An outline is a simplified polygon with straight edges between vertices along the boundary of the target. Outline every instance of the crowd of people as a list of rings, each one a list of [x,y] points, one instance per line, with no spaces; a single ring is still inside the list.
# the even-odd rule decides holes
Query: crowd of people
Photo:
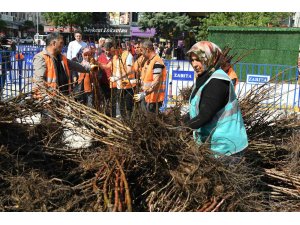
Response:
[[[34,56],[33,60],[35,85],[34,89],[36,98],[43,98],[39,92],[41,85],[56,89],[69,96],[77,84],[84,84],[82,103],[97,109],[99,103],[104,106],[106,114],[112,117],[117,117],[117,104],[119,108],[122,119],[130,119],[136,102],[144,111],[158,114],[165,97],[167,70],[160,51],[161,47],[147,39],[142,42],[129,42],[117,43],[111,39],[99,38],[98,48],[94,45],[88,44],[82,41],[82,35],[78,30],[75,34],[75,40],[69,43],[67,55],[62,54],[63,38],[59,33],[50,33],[46,40],[46,49]],[[239,153],[247,147],[248,141],[244,124],[234,87],[237,82],[237,77],[229,78],[228,71],[233,68],[227,63],[223,62],[222,51],[217,45],[208,41],[199,41],[186,54],[197,76],[189,101],[189,113],[183,116],[183,126],[193,129],[195,142],[200,145],[208,139],[210,142],[211,150],[217,154],[228,155]],[[166,60],[170,58],[170,51],[165,51]],[[169,43],[167,48],[171,48]]]
[[[105,111],[111,116],[117,117],[117,104],[122,118],[130,119],[133,108],[134,102],[139,102],[146,111],[155,112],[163,105],[166,82],[166,69],[162,59],[155,52],[153,43],[151,41],[139,42],[134,43],[130,42],[117,43],[111,39],[99,38],[98,48],[94,45],[85,43],[82,39],[82,34],[78,31],[74,34],[75,40],[69,43],[66,56],[62,54],[63,38],[59,33],[53,33],[49,34],[46,40],[46,48],[35,56],[33,60],[35,85],[34,89],[37,93],[42,77],[48,86],[59,88],[62,93],[71,94],[75,86],[83,82],[84,90],[82,102],[88,106],[96,108],[95,101],[97,97],[97,104],[101,104],[110,109]],[[101,99],[99,102],[99,95]]]

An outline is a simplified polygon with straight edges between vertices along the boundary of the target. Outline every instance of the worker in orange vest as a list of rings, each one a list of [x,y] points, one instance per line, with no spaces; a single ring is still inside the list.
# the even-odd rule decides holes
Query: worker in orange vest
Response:
[[[67,95],[71,93],[71,84],[70,70],[80,72],[88,72],[95,68],[88,65],[82,65],[76,62],[70,60],[66,58],[66,56],[62,54],[62,50],[64,43],[62,35],[58,33],[52,33],[47,36],[46,41],[46,48],[41,52],[36,54],[33,59],[33,67],[34,71],[33,80],[33,85],[34,97],[41,100],[46,97],[49,99],[50,96],[47,94],[41,94],[40,90],[43,86],[50,89],[57,89],[64,94]],[[53,95],[55,91],[51,91],[51,95]]]
[[[19,85],[21,85],[22,73],[23,66],[23,62],[25,57],[24,56],[21,52],[18,51],[15,56],[16,61],[17,61],[19,76]]]
[[[122,44],[122,53],[114,56],[112,63],[112,75],[109,80],[117,87],[117,101],[119,105],[120,109],[121,116],[124,118],[129,119],[133,110],[133,102],[134,88],[136,85],[134,81],[135,80],[135,76],[132,70],[133,62],[133,57],[129,50],[130,46],[128,42]]]
[[[24,60],[24,55],[22,53],[18,52],[17,52],[15,56],[15,59],[18,60]]]
[[[141,77],[142,69],[146,61],[146,60],[141,51],[140,48],[141,43],[140,42],[136,42],[134,46],[135,52],[134,61],[133,70],[135,74],[136,81],[135,81],[137,85],[137,90],[135,91],[139,92],[141,83]]]
[[[166,80],[166,68],[162,59],[155,52],[154,47],[152,42],[146,39],[141,45],[141,51],[143,55],[147,60],[142,69],[141,79],[142,83],[142,92],[138,93],[139,94],[134,95],[134,101],[139,102],[145,99],[146,109],[148,112],[158,113],[159,108],[162,106],[165,96]]]
[[[98,76],[98,74],[99,70],[93,70],[95,71],[91,71],[88,73],[81,73],[79,74],[78,83],[79,85],[81,82],[85,82],[83,84],[84,89],[83,98],[83,103],[89,107],[94,108],[94,91],[96,87],[96,83],[95,82],[97,81],[96,76]],[[83,65],[87,65],[87,66],[92,62],[94,58],[93,59],[94,54],[92,49],[88,48],[84,48],[83,51],[82,55],[83,61],[80,63]]]

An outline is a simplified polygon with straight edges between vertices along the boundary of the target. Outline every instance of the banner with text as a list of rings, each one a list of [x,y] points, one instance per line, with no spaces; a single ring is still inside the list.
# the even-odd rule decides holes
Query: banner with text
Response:
[[[84,27],[83,33],[98,33],[104,35],[121,36],[130,36],[130,26],[111,26],[107,27]]]
[[[194,72],[192,71],[185,71],[173,70],[172,75],[172,80],[190,81],[194,81]]]
[[[262,84],[268,82],[270,80],[270,76],[268,75],[259,75],[251,74],[247,74],[247,79],[246,83],[253,84]]]

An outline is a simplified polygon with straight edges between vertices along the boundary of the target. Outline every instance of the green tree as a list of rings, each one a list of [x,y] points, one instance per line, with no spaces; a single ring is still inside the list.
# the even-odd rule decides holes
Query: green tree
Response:
[[[21,28],[22,31],[24,32],[28,32],[28,30],[35,27],[33,21],[27,20],[25,21],[24,22],[24,23]]]
[[[5,21],[0,19],[0,30],[5,30],[7,25]]]
[[[266,27],[270,25],[275,26],[273,27],[279,26],[285,22],[293,13],[277,12],[226,12],[224,13],[211,13],[205,18],[199,18],[198,20],[200,25],[194,27],[194,31],[196,40],[206,40],[208,37],[208,27],[211,26],[251,26]]]
[[[44,32],[44,28],[43,24],[39,24],[38,27],[38,32],[39,34],[43,34]]]
[[[27,30],[31,28],[34,28],[34,24],[33,21],[27,20],[25,22],[24,20],[23,29],[26,30]]]
[[[157,13],[153,12],[147,12],[143,13],[142,12],[141,18],[138,23],[138,24],[141,28],[141,29],[145,30],[148,28],[155,28],[156,30],[157,35],[164,38],[171,39],[174,37],[181,37],[183,32],[186,32],[190,30],[191,26],[191,20],[189,16],[185,13],[173,12],[161,12]]]
[[[92,13],[90,12],[45,12],[47,13],[43,13],[43,15],[47,22],[51,23],[56,26],[64,26],[62,27],[68,26],[72,29],[73,26],[79,26],[82,30],[83,28],[83,26],[87,24],[91,21],[92,17]]]

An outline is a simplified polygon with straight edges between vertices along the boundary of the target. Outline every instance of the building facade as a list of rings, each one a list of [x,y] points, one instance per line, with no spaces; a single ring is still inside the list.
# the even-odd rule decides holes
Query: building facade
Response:
[[[296,12],[293,17],[293,27],[300,27],[300,12]]]
[[[144,31],[140,30],[138,26],[138,21],[140,17],[140,13],[136,12],[92,12],[92,22],[82,27],[83,37],[86,41],[97,41],[101,37],[119,39],[127,39],[150,38],[155,35],[155,29],[151,29]],[[72,26],[72,29],[68,26],[61,27],[48,24],[44,26],[44,33],[54,32],[58,32],[62,33],[65,37],[67,43],[75,38],[71,34],[79,28]]]
[[[17,36],[21,37],[23,36],[27,36],[28,33],[36,33],[37,31],[37,24],[45,24],[45,21],[41,13],[42,12],[0,12],[0,19],[4,21],[6,25],[2,32],[5,32],[7,36]],[[23,30],[25,21],[32,21],[35,27],[28,30]]]

